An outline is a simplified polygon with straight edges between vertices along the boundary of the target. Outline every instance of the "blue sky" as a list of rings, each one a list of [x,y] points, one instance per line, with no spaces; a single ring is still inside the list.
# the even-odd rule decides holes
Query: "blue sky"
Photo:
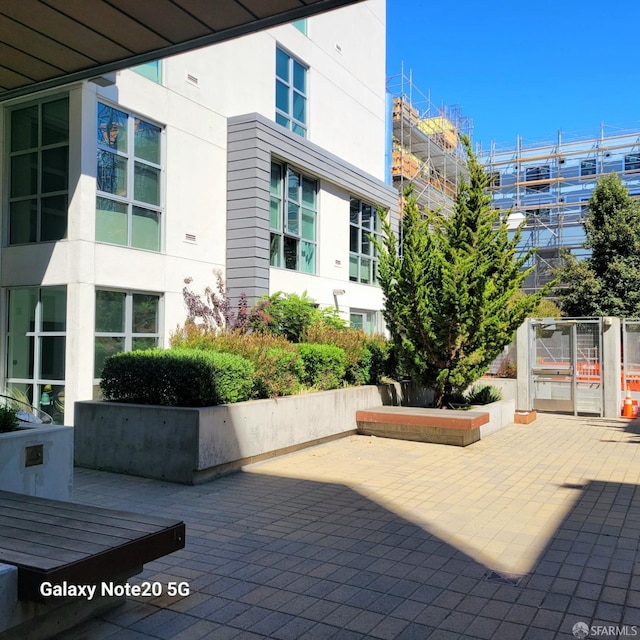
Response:
[[[558,128],[568,135],[598,136],[602,121],[610,132],[616,128],[640,128],[640,56],[637,52],[640,4],[637,0],[538,0],[535,4],[500,0],[481,2],[477,0],[387,0],[387,76],[400,74],[403,61],[405,76],[411,71],[414,84],[436,104],[457,104],[473,122],[473,140],[488,148],[492,139],[500,146],[515,146],[517,134],[525,141],[550,141],[556,139]]]

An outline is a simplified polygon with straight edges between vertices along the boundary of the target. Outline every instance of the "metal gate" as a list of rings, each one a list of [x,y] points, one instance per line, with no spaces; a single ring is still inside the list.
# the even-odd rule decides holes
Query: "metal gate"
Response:
[[[542,411],[594,414],[603,416],[603,389],[601,364],[602,342],[602,319],[563,319],[530,320],[530,390],[533,408]]]
[[[622,391],[630,391],[634,398],[638,398],[640,390],[640,320],[630,320],[624,319],[622,325],[622,334],[623,338],[622,349],[623,361],[622,359],[623,371],[621,383]]]

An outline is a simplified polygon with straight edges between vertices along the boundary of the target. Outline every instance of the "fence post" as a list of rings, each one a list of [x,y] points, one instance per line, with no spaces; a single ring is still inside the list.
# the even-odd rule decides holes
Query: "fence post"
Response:
[[[605,317],[602,321],[603,330],[602,345],[602,378],[604,391],[603,396],[603,415],[610,418],[619,417],[621,412],[621,318]]]
[[[517,383],[516,410],[526,411],[531,409],[530,386],[530,350],[529,329],[530,321],[527,319],[518,329],[516,335],[517,371]]]

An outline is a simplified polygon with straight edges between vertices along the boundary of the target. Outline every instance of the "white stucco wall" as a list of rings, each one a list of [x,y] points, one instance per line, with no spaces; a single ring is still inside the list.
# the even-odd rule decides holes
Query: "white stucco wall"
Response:
[[[275,47],[279,44],[308,65],[308,139],[377,178],[384,179],[385,0],[370,0],[309,19],[307,37],[290,24],[171,58],[163,62],[163,84],[157,84],[132,71],[117,72],[115,86],[101,87],[88,81],[68,88],[70,103],[70,181],[67,240],[3,248],[0,257],[0,283],[1,287],[67,285],[66,400],[65,424],[73,424],[73,401],[92,398],[95,289],[104,288],[162,294],[161,333],[165,347],[170,334],[186,317],[182,296],[185,277],[192,277],[194,291],[215,284],[214,270],[224,270],[226,257],[227,117],[256,111],[273,120],[275,113]],[[98,99],[162,126],[164,163],[162,231],[163,244],[161,253],[95,242],[96,154],[96,116]],[[338,299],[341,308],[380,309],[383,300],[379,288],[349,282],[348,223],[349,195],[327,184],[321,186],[317,277],[271,268],[271,291],[306,291],[323,306],[334,306],[333,289],[345,289],[346,294]],[[0,141],[6,158],[4,118],[0,118]],[[8,189],[3,189],[3,212],[8,210]],[[195,242],[185,238],[186,234],[195,236]]]

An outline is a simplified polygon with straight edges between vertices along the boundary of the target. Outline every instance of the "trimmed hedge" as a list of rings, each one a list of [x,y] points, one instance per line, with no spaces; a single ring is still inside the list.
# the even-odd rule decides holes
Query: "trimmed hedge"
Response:
[[[250,398],[253,386],[254,368],[248,360],[233,354],[197,350],[175,349],[165,351],[157,349],[122,353],[111,356],[105,362],[100,385],[105,399],[114,401],[169,406],[196,407],[238,402]]]
[[[321,390],[335,389],[340,386],[345,377],[346,363],[345,351],[335,345],[302,343],[298,345],[298,352],[304,364],[304,374],[303,383]]]

